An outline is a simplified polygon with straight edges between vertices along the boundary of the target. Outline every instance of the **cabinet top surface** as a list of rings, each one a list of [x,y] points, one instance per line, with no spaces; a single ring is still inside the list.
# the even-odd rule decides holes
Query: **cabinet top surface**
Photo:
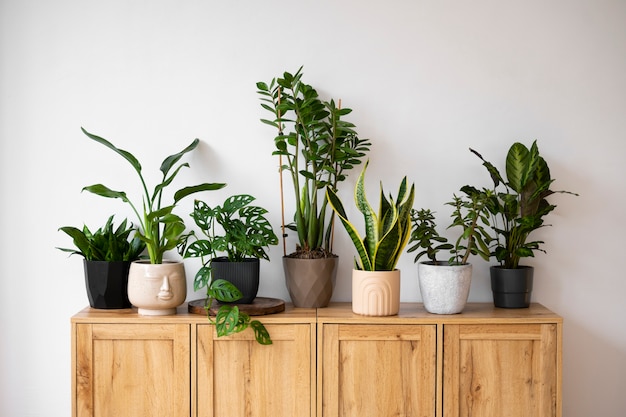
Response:
[[[534,303],[528,308],[518,309],[504,309],[494,307],[492,303],[468,303],[462,313],[453,315],[443,315],[431,314],[426,311],[421,303],[401,303],[399,315],[383,317],[364,316],[353,313],[349,302],[331,303],[327,308],[296,308],[288,303],[284,312],[254,317],[265,323],[394,323],[442,324],[496,322],[526,322],[531,321],[539,323],[562,323],[562,318],[558,315],[540,304]],[[105,323],[155,322],[180,323],[208,323],[207,316],[200,314],[189,313],[187,309],[187,303],[178,308],[177,315],[161,316],[140,316],[135,309],[107,310],[94,309],[87,307],[72,317],[72,322]]]
[[[356,323],[360,322],[374,323],[378,322],[383,323],[430,323],[435,324],[442,323],[449,324],[460,323],[503,322],[526,322],[530,321],[539,322],[562,322],[562,318],[542,305],[534,302],[529,308],[515,309],[494,308],[493,303],[468,303],[462,313],[451,315],[441,315],[428,313],[422,303],[401,303],[399,314],[394,316],[382,317],[374,317],[358,315],[352,312],[350,303],[333,303],[329,307],[317,310],[318,322],[337,323]]]

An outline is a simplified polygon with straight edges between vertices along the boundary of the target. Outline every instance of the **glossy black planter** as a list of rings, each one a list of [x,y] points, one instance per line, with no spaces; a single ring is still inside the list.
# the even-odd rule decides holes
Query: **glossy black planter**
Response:
[[[84,260],[84,267],[86,288],[90,306],[97,309],[117,309],[130,308],[131,304],[128,298],[127,285],[128,287],[128,273],[131,263],[122,261],[117,262],[97,261],[92,261]]]
[[[498,266],[493,266],[490,268],[491,280],[491,285],[494,301],[494,306],[502,308],[525,308],[529,307],[530,303],[533,281],[534,268],[529,266],[520,266],[514,269],[509,269]]]
[[[258,258],[248,258],[241,262],[230,262],[227,257],[219,257],[211,260],[212,276],[213,280],[218,279],[223,279],[233,284],[242,292],[243,296],[240,300],[235,301],[233,304],[249,304],[253,302],[256,297],[258,292],[260,271],[260,263]]]

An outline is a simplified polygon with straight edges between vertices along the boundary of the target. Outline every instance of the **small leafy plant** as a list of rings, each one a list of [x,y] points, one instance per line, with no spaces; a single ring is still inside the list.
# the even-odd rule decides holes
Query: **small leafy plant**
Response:
[[[72,238],[76,249],[60,248],[56,248],[63,251],[83,256],[86,260],[93,261],[107,261],[111,262],[120,261],[132,261],[137,260],[145,248],[145,244],[135,235],[131,240],[130,236],[135,230],[132,224],[128,224],[125,218],[118,227],[114,229],[113,216],[110,216],[104,226],[93,232],[85,225],[80,229],[70,226],[61,227],[59,230],[64,232]]]
[[[470,255],[478,255],[487,261],[490,256],[490,245],[493,239],[489,234],[486,228],[490,225],[487,206],[491,194],[489,190],[480,190],[467,185],[460,190],[465,195],[460,197],[455,194],[452,200],[446,204],[454,207],[452,215],[452,222],[447,228],[460,227],[462,231],[453,245],[449,243],[447,238],[442,236],[437,232],[434,213],[427,209],[411,210],[412,231],[409,243],[416,243],[408,249],[409,253],[422,249],[414,258],[414,262],[418,262],[421,257],[425,255],[435,264],[443,263],[437,260],[437,253],[442,250],[449,250],[452,256],[447,260],[447,265],[461,265],[466,264]]]
[[[406,175],[402,180],[395,200],[391,195],[386,199],[381,183],[380,190],[380,203],[378,215],[372,208],[366,198],[364,182],[365,172],[369,162],[365,163],[355,188],[355,202],[358,209],[363,215],[365,226],[365,237],[363,238],[348,219],[346,212],[338,196],[332,188],[327,187],[327,197],[331,207],[335,212],[347,231],[357,251],[360,259],[355,259],[355,268],[359,270],[372,271],[390,271],[394,270],[401,255],[409,240],[411,229],[410,215],[414,199],[414,184],[409,191]]]
[[[194,210],[191,215],[204,237],[200,240],[193,231],[185,236],[185,244],[178,249],[185,258],[200,257],[203,264],[194,278],[194,290],[207,288],[207,314],[214,300],[225,302],[235,302],[242,297],[241,292],[231,283],[222,279],[213,280],[211,273],[211,261],[217,257],[220,252],[225,253],[230,262],[241,262],[250,257],[269,260],[265,249],[272,245],[278,244],[278,239],[265,215],[268,211],[261,207],[249,205],[256,199],[249,195],[243,194],[228,197],[223,204],[212,207],[200,200],[195,201]],[[215,322],[218,336],[224,336],[243,331],[249,326],[254,330],[256,341],[261,344],[272,344],[271,338],[263,324],[257,320],[251,320],[250,316],[242,311],[235,305],[221,305],[216,315]],[[195,239],[192,243],[186,244],[189,238]]]
[[[124,191],[115,191],[101,184],[97,184],[85,187],[82,189],[100,196],[110,198],[118,198],[129,204],[139,220],[138,236],[145,243],[151,264],[159,264],[163,262],[163,256],[166,251],[176,248],[179,243],[185,228],[183,220],[172,212],[177,203],[183,198],[196,192],[215,190],[222,188],[227,184],[219,183],[206,183],[182,188],[175,192],[173,202],[168,205],[162,205],[162,194],[164,189],[171,184],[178,173],[184,167],[189,167],[189,163],[183,163],[175,166],[184,155],[197,147],[199,140],[195,139],[191,144],[181,151],[164,159],[161,165],[162,179],[150,194],[142,173],[142,167],[137,158],[127,151],[118,148],[104,138],[92,134],[81,128],[86,136],[112,150],[129,162],[138,175],[143,192],[141,206],[132,202]]]

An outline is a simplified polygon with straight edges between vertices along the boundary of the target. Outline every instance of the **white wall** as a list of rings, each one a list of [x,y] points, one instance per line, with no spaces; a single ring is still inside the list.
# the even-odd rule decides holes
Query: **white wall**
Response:
[[[208,181],[228,181],[227,189],[203,196],[214,203],[232,193],[251,192],[270,210],[274,225],[279,225],[277,160],[271,156],[273,131],[258,120],[266,116],[259,105],[255,84],[304,65],[306,82],[315,85],[324,97],[342,98],[343,105],[355,109],[351,118],[361,135],[373,141],[368,182],[374,200],[380,179],[391,192],[404,174],[417,183],[416,205],[437,209],[443,222],[448,216],[443,204],[462,184],[489,185],[485,171],[467,149],[471,146],[493,161],[501,159],[513,140],[529,144],[536,138],[556,180],[555,188],[576,191],[581,197],[558,195],[552,200],[559,206],[549,221],[554,227],[539,232],[548,252],[531,260],[537,271],[534,298],[565,317],[564,362],[564,415],[569,417],[620,416],[626,408],[626,344],[623,259],[624,218],[626,202],[626,2],[618,0],[446,1],[170,1],[0,0],[0,416],[65,416],[70,414],[70,316],[87,304],[80,258],[69,258],[53,248],[71,244],[56,228],[66,225],[99,225],[109,214],[132,215],[120,201],[106,200],[79,191],[83,186],[99,182],[131,192],[138,191],[135,175],[118,156],[83,137],[80,125],[137,154],[152,180],[163,157],[184,148],[195,136],[203,141],[177,185]],[[273,262],[263,264],[262,295],[287,298],[280,261],[281,248],[272,249]],[[352,249],[342,230],[336,244],[343,261],[334,300],[348,300]],[[420,301],[412,255],[401,260],[403,301]],[[491,301],[486,263],[476,258],[471,301]],[[340,192],[348,200],[356,173]],[[188,262],[189,281],[198,264]],[[178,212],[186,216],[190,209],[189,201]]]

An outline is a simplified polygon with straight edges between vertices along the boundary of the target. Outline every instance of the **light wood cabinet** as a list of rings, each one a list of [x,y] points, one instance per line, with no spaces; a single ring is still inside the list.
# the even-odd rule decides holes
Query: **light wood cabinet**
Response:
[[[438,416],[449,417],[527,417],[532,416],[561,417],[561,362],[562,318],[537,303],[526,309],[507,310],[494,308],[492,304],[470,303],[461,315],[433,315],[426,312],[421,304],[403,304],[397,317],[366,317],[353,314],[348,303],[318,310],[319,371],[318,378],[318,417],[389,416],[418,417]]]
[[[190,400],[190,345],[188,324],[122,324],[93,323],[75,325],[75,391],[74,416],[167,416],[178,417],[189,416]]]
[[[86,309],[72,317],[72,409],[74,417],[100,416],[281,417],[367,417],[371,416],[442,417],[561,417],[561,372],[562,318],[537,303],[528,308],[511,310],[493,308],[491,303],[469,303],[462,314],[445,316],[428,314],[418,303],[403,303],[399,315],[388,317],[369,317],[352,314],[350,303],[336,303],[322,310],[289,308],[283,313],[260,317],[275,343],[269,346],[258,345],[249,331],[225,338],[217,338],[214,328],[203,315],[188,314],[182,309],[176,316],[139,317],[134,310],[111,311]]]
[[[174,316],[148,317],[138,316],[135,309],[109,311],[86,308],[72,318],[72,416],[77,417],[156,417],[210,417],[316,416],[316,355],[315,345],[316,313],[314,309],[296,309],[289,307],[284,313],[260,317],[271,334],[274,344],[267,346],[259,345],[250,330],[228,337],[217,338],[214,328],[203,315],[191,314],[182,309]]]

